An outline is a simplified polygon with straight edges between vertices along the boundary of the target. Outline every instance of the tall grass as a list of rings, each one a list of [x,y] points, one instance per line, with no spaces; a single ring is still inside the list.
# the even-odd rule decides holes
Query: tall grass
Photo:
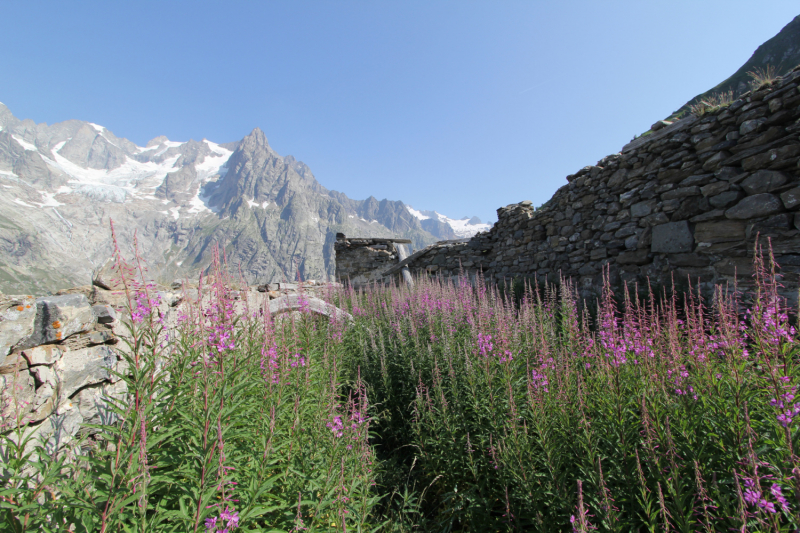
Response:
[[[213,284],[202,286],[175,330],[165,331],[156,293],[146,286],[131,287],[130,342],[126,352],[128,397],[114,406],[118,422],[101,425],[75,458],[53,457],[25,446],[26,427],[7,429],[1,440],[8,453],[2,460],[3,485],[0,489],[0,531],[795,531],[799,527],[800,479],[797,333],[777,292],[779,279],[768,262],[756,263],[753,295],[720,288],[711,303],[697,296],[613,294],[608,286],[590,316],[567,279],[558,288],[529,286],[517,295],[464,279],[456,283],[421,277],[412,290],[404,286],[330,292],[327,298],[353,314],[352,324],[301,313],[272,317],[267,308],[249,309],[218,259]]]

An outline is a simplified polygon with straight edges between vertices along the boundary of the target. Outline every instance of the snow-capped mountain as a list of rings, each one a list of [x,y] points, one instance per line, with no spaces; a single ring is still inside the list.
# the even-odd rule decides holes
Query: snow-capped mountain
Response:
[[[467,238],[483,231],[487,231],[491,228],[491,224],[484,224],[477,216],[471,217],[464,217],[461,219],[452,219],[435,211],[425,210],[419,211],[414,209],[410,206],[406,205],[407,210],[416,218],[421,222],[422,227],[437,237],[446,238]],[[449,227],[454,237],[449,236],[447,229],[441,227]]]
[[[125,253],[131,249],[134,238],[154,277],[165,282],[186,275],[193,276],[210,263],[214,241],[223,246],[229,263],[254,284],[301,276],[306,279],[323,279],[334,275],[333,245],[337,231],[353,236],[411,238],[416,249],[442,238],[424,229],[423,224],[401,201],[356,200],[321,186],[307,166],[290,155],[281,156],[271,149],[263,132],[257,128],[239,142],[220,144],[207,140],[175,142],[163,137],[154,138],[143,147],[119,137],[100,125],[75,120],[49,125],[18,119],[0,103],[0,293],[40,292],[89,283],[91,272],[111,255],[112,245],[109,221],[113,219],[119,244]]]

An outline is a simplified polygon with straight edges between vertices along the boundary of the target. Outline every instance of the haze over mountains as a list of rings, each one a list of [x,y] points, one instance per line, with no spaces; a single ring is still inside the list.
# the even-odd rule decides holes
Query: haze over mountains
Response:
[[[437,240],[466,237],[490,227],[476,219],[453,220],[433,212],[418,212],[400,201],[356,200],[322,186],[307,166],[290,155],[282,157],[271,148],[264,133],[258,128],[237,143],[218,144],[207,140],[178,143],[159,136],[142,147],[115,135],[100,125],[72,120],[49,126],[15,118],[7,107],[0,103],[0,293],[42,293],[89,282],[92,271],[110,256],[112,245],[109,221],[113,219],[120,248],[127,254],[136,235],[138,247],[155,278],[165,281],[195,275],[210,263],[214,242],[223,246],[229,264],[238,269],[250,284],[300,277],[307,279],[333,278],[334,269],[333,244],[337,231],[353,236],[410,238],[417,249]]]

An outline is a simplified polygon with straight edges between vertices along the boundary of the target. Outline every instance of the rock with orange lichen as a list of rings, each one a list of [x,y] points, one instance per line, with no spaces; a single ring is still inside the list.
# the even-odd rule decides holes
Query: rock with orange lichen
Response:
[[[0,295],[0,366],[3,365],[9,353],[33,333],[36,314],[35,299],[31,296],[10,296]]]
[[[95,317],[88,299],[82,294],[70,294],[38,298],[35,302],[35,310],[36,314],[32,333],[15,346],[19,349],[25,349],[50,343],[62,341],[71,335],[91,329],[95,322]]]

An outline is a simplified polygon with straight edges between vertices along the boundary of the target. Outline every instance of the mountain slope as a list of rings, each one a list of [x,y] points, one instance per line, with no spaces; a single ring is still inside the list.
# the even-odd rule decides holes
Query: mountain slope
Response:
[[[687,112],[691,105],[715,95],[732,92],[734,99],[750,89],[749,83],[753,78],[747,73],[759,70],[774,69],[774,76],[783,76],[800,63],[800,15],[798,15],[777,34],[757,48],[751,57],[730,77],[711,89],[693,98],[673,114],[670,119]]]
[[[291,156],[282,157],[272,150],[262,130],[256,129],[238,143],[217,144],[207,140],[178,143],[159,136],[142,147],[115,135],[99,125],[73,120],[49,126],[18,119],[0,103],[0,293],[42,292],[90,282],[91,270],[102,264],[112,251],[109,221],[113,219],[121,248],[127,252],[135,239],[155,278],[165,281],[196,273],[209,265],[214,242],[223,245],[229,265],[240,271],[250,284],[292,278],[297,274],[307,279],[332,277],[334,270],[333,244],[337,231],[352,235],[410,238],[418,249],[436,240],[400,201],[354,200],[320,185],[308,167]]]

